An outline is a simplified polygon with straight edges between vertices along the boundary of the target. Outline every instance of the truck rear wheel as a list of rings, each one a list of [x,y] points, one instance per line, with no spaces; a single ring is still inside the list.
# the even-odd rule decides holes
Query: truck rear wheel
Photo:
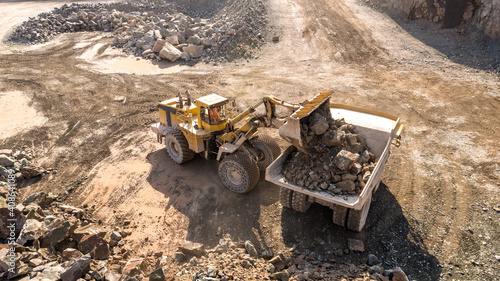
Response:
[[[334,224],[345,228],[347,219],[348,208],[338,205],[334,205],[332,209],[333,209],[333,222]]]
[[[308,210],[311,205],[311,202],[308,201],[309,197],[309,196],[302,193],[297,192],[293,192],[292,199],[292,209],[298,212],[304,213]]]
[[[347,228],[354,231],[359,232],[362,230],[366,222],[367,216],[370,208],[371,202],[371,193],[368,199],[367,197],[367,200],[363,206],[361,210],[359,210],[349,209],[349,212],[347,218]]]
[[[225,157],[220,163],[218,170],[219,176],[226,188],[236,193],[246,193],[253,189],[259,180],[260,176],[258,165],[248,152],[239,150]]]
[[[279,198],[280,202],[284,208],[292,208],[292,197],[294,192],[292,190],[282,187],[280,189]]]
[[[254,147],[258,150],[260,155],[257,156],[258,160],[257,163],[259,167],[260,171],[265,171],[268,166],[281,154],[281,150],[278,144],[275,139],[267,135],[258,135],[250,140]]]
[[[175,130],[165,135],[165,139],[166,149],[170,157],[175,163],[180,164],[184,163],[194,158],[195,154],[193,150],[189,149],[189,145],[182,131],[178,130]]]

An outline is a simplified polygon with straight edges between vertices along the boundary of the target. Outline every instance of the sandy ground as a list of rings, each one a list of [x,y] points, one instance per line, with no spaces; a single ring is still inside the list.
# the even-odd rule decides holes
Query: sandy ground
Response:
[[[500,254],[499,202],[500,152],[499,107],[500,79],[498,75],[469,65],[459,64],[450,59],[445,48],[434,48],[424,39],[432,37],[434,29],[413,23],[400,23],[353,0],[338,1],[316,0],[271,0],[267,3],[273,32],[280,36],[280,43],[267,43],[260,51],[258,59],[218,65],[200,64],[190,67],[177,64],[157,64],[123,55],[110,47],[112,39],[101,33],[66,34],[41,47],[2,46],[0,57],[0,92],[20,91],[29,98],[17,101],[38,110],[48,121],[29,128],[20,125],[8,135],[2,135],[2,147],[10,148],[33,143],[44,166],[56,168],[58,173],[37,181],[24,181],[22,190],[23,197],[37,190],[61,192],[71,187],[78,187],[69,200],[76,204],[86,204],[95,208],[95,215],[110,225],[123,225],[124,221],[132,221],[127,227],[136,231],[127,241],[137,255],[159,249],[170,255],[181,240],[188,239],[214,247],[223,234],[229,234],[236,240],[252,240],[259,248],[285,252],[292,247],[312,251],[324,256],[332,256],[335,249],[345,249],[348,236],[363,239],[367,252],[335,258],[361,262],[368,253],[374,253],[389,266],[400,266],[415,280],[494,280],[499,266],[495,256]],[[234,194],[224,188],[217,176],[217,163],[198,158],[182,166],[174,165],[147,126],[157,120],[156,103],[187,89],[196,97],[213,92],[229,97],[237,97],[237,103],[243,107],[253,104],[263,96],[271,94],[288,101],[301,101],[319,91],[336,90],[334,101],[377,110],[400,116],[406,128],[401,148],[394,148],[383,175],[381,187],[375,195],[364,232],[354,233],[331,224],[331,209],[314,205],[305,215],[283,209],[278,201],[278,188],[262,179],[254,190],[244,195]],[[42,10],[48,10],[63,2],[1,2],[0,7],[0,26],[12,26]],[[451,31],[443,34],[446,41],[460,40]],[[114,96],[127,96],[126,104],[113,102]],[[276,132],[264,131],[276,137]],[[19,106],[23,111],[34,110]]]

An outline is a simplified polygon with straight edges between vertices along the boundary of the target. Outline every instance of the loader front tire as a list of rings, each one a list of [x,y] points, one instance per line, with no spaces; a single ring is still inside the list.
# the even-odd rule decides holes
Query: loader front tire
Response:
[[[258,165],[248,152],[240,150],[228,155],[220,162],[218,170],[219,176],[225,187],[236,193],[246,193],[253,189],[259,180],[260,176]]]
[[[280,202],[284,208],[292,208],[292,198],[294,191],[291,190],[283,187],[281,187],[280,189],[279,198]]]
[[[194,158],[195,154],[193,150],[189,149],[189,145],[181,130],[175,130],[165,135],[165,139],[166,149],[171,159],[177,164],[181,164],[186,162]]]
[[[260,171],[265,171],[268,166],[281,154],[281,150],[278,144],[275,139],[267,135],[259,135],[249,140],[253,145],[259,152],[258,159],[257,163]]]
[[[311,206],[311,202],[308,201],[309,196],[305,194],[297,192],[293,192],[292,201],[292,209],[296,211],[301,213],[305,213],[309,208]]]

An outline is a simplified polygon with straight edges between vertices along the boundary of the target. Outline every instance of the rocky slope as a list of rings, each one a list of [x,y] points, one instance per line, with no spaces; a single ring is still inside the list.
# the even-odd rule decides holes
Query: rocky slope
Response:
[[[500,37],[500,0],[459,0],[455,1],[433,0],[368,0],[367,2],[384,7],[401,11],[405,13],[409,19],[413,20],[418,19],[426,19],[442,25],[443,28],[465,27],[478,29],[482,33],[487,36],[492,38],[496,38]]]

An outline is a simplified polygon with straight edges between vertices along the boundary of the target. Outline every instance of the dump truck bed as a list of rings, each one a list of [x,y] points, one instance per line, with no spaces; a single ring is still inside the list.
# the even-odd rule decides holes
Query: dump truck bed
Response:
[[[362,135],[366,138],[366,143],[370,150],[376,157],[377,163],[369,179],[360,195],[334,195],[327,191],[322,191],[310,190],[305,187],[299,186],[286,182],[282,169],[284,164],[292,153],[298,149],[293,145],[289,147],[266,169],[266,180],[285,188],[308,195],[313,201],[327,205],[338,205],[359,210],[370,196],[371,192],[378,187],[380,181],[384,166],[389,157],[391,144],[394,139],[399,145],[399,135],[403,127],[399,122],[399,118],[395,116],[381,112],[370,110],[339,104],[330,104],[330,110],[333,118],[338,119],[343,118],[348,123],[355,125],[358,133]]]

